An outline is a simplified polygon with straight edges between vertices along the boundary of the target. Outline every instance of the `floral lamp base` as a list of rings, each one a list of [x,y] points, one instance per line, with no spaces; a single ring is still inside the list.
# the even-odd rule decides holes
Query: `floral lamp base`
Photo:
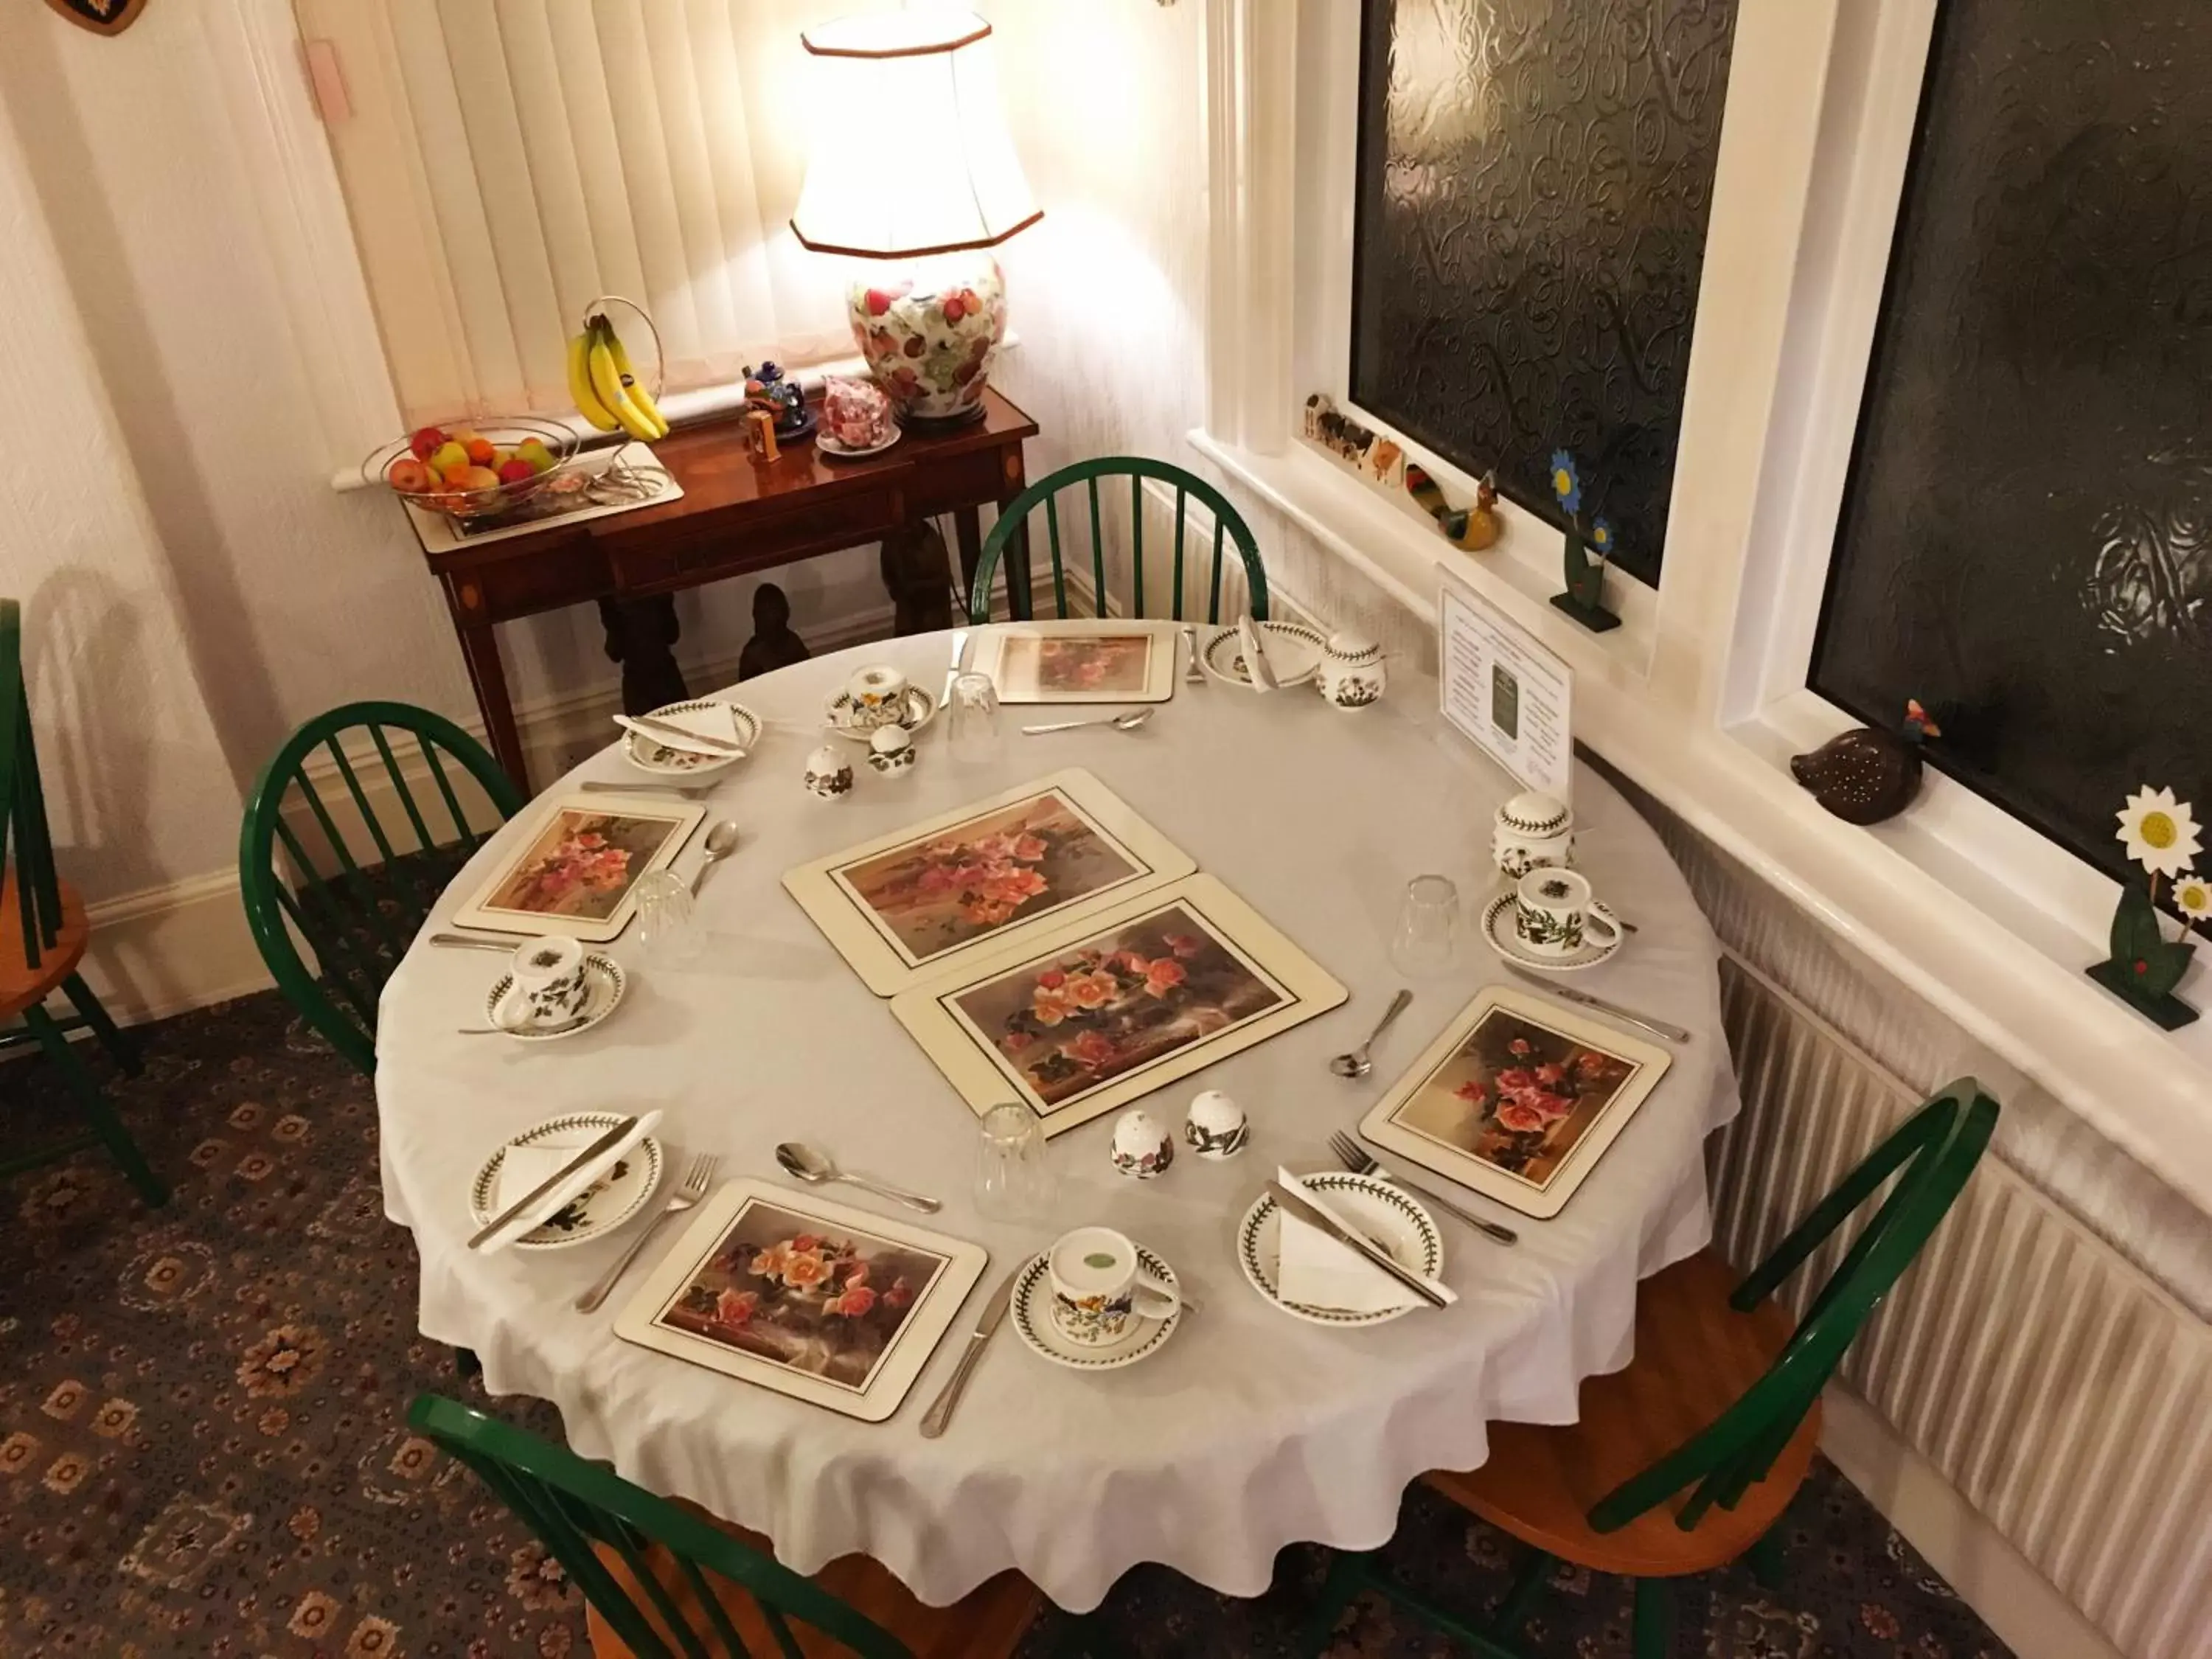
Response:
[[[873,267],[857,275],[848,291],[849,313],[855,341],[876,380],[891,398],[902,424],[961,425],[982,417],[984,389],[1006,325],[1004,277],[995,259],[986,252],[941,255],[905,265]]]

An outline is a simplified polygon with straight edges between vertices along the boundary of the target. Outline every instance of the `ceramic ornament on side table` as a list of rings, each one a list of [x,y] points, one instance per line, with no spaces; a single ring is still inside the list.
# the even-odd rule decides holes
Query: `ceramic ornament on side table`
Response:
[[[1232,1097],[1218,1090],[1207,1090],[1194,1097],[1188,1109],[1184,1125],[1185,1139],[1199,1157],[1212,1161],[1224,1161],[1243,1150],[1249,1141],[1249,1122],[1246,1114]]]
[[[1114,1124],[1109,1158],[1118,1172],[1141,1180],[1151,1179],[1165,1171],[1174,1158],[1174,1140],[1150,1115],[1139,1109],[1125,1112]]]
[[[2189,866],[2203,849],[2191,807],[2168,789],[2147,787],[2129,796],[2118,819],[2118,837],[2148,876],[2145,886],[2124,881],[2112,926],[2109,958],[2086,970],[2090,977],[2167,1031],[2197,1020],[2199,1011],[2173,994],[2195,952],[2187,933],[2212,923],[2212,882],[2189,872]],[[2167,940],[2157,908],[2160,878],[2170,880],[2169,900],[2183,916],[2181,939]]]
[[[1387,669],[1380,644],[1364,635],[1341,629],[1329,636],[1324,647],[1316,681],[1324,699],[1340,709],[1352,710],[1371,707],[1381,700],[1388,683]]]
[[[820,799],[834,800],[843,798],[853,789],[854,771],[844,753],[830,744],[823,744],[811,752],[806,761],[803,781],[807,790]]]
[[[1942,735],[1917,700],[1908,700],[1901,731],[1891,732],[1864,726],[1843,732],[1811,751],[1790,757],[1790,773],[1824,809],[1844,821],[1862,826],[1885,821],[1901,813],[1917,794],[1924,771],[1922,750],[1925,738]]]

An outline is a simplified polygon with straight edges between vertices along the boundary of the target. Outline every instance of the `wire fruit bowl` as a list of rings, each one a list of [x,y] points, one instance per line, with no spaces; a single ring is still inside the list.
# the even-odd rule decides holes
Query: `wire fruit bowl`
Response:
[[[433,473],[423,488],[404,488],[402,481],[412,482],[413,474],[403,471],[396,480],[393,471],[405,462],[428,471],[422,459],[415,454],[412,438],[403,438],[378,449],[362,464],[363,477],[382,483],[405,501],[468,522],[507,514],[550,489],[575,489],[583,484],[575,467],[580,445],[575,430],[562,422],[528,416],[507,416],[490,418],[464,428],[504,454],[535,440],[551,458],[551,464],[523,478],[472,488],[449,488]]]

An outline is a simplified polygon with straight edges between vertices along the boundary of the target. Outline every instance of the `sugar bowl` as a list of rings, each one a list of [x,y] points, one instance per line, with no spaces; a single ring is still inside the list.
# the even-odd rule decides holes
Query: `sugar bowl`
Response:
[[[1516,795],[1496,810],[1491,848],[1497,867],[1516,880],[1535,867],[1571,868],[1573,862],[1573,815],[1571,806],[1546,793],[1531,790]]]
[[[1340,709],[1352,710],[1370,707],[1380,701],[1387,684],[1387,670],[1380,644],[1364,635],[1342,630],[1331,634],[1325,644],[1316,682],[1323,698]]]

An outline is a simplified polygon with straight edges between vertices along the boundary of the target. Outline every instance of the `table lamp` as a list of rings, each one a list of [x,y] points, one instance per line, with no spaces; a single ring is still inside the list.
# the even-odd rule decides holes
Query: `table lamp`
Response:
[[[884,262],[856,276],[848,290],[852,325],[860,349],[906,424],[957,424],[981,417],[983,389],[1006,321],[1003,276],[991,250],[1040,218],[1000,111],[991,25],[970,11],[927,9],[848,17],[807,30],[800,37],[815,70],[813,143],[792,230],[808,250]]]

